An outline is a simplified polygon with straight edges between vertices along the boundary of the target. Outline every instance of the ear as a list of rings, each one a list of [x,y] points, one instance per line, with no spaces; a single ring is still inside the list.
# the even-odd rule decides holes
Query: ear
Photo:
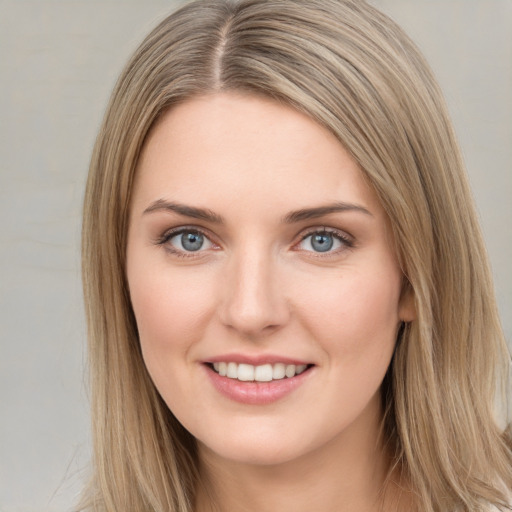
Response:
[[[415,302],[415,295],[412,286],[406,278],[404,281],[400,297],[399,304],[399,319],[404,322],[411,322],[417,318],[417,314]]]

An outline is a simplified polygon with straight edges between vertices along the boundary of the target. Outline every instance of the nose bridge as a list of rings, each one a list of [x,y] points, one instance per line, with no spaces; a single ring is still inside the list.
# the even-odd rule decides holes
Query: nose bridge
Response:
[[[270,251],[253,242],[245,244],[236,252],[232,256],[228,272],[229,276],[225,284],[225,299],[223,309],[223,320],[225,324],[247,336],[257,336],[274,330],[283,325],[288,317],[287,304],[280,284],[278,263]]]

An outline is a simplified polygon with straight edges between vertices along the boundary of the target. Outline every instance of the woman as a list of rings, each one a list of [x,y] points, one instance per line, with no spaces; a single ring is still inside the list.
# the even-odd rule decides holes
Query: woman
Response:
[[[495,383],[505,383],[510,358],[499,325],[488,266],[459,151],[438,86],[418,50],[394,23],[366,3],[348,0],[217,0],[192,2],[166,19],[149,35],[127,65],[115,89],[93,154],[84,207],[83,272],[89,331],[93,394],[94,474],[82,507],[93,510],[206,512],[211,510],[438,511],[506,510],[512,483],[511,428],[494,420]]]

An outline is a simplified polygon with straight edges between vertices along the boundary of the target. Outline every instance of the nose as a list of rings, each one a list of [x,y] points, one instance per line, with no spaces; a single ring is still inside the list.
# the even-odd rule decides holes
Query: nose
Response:
[[[223,301],[219,310],[222,323],[245,338],[250,339],[256,339],[265,337],[284,326],[288,321],[290,316],[289,307],[279,278],[278,263],[272,260],[271,256],[256,250],[247,250],[244,254],[234,257],[230,265],[224,282]]]

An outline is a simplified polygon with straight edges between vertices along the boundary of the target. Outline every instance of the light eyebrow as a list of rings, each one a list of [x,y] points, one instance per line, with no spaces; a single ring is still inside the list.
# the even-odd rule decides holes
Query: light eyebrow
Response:
[[[143,215],[158,211],[169,211],[177,213],[183,216],[194,218],[210,222],[216,224],[224,224],[224,218],[210,210],[186,205],[178,203],[167,201],[163,199],[158,199],[147,208],[144,210]]]
[[[143,215],[158,211],[169,211],[177,213],[184,216],[207,221],[216,224],[224,224],[225,222],[223,217],[208,209],[200,208],[169,201],[162,199],[158,199],[143,211]],[[341,212],[354,211],[373,216],[370,211],[360,205],[342,202],[338,202],[332,204],[316,207],[302,209],[291,212],[284,216],[283,222],[289,224],[321,217],[328,214]]]
[[[288,213],[284,218],[284,223],[293,223],[318,218],[333,213],[352,211],[359,212],[370,216],[374,216],[371,212],[363,206],[355,204],[342,202],[338,202],[322,206],[302,209]]]

